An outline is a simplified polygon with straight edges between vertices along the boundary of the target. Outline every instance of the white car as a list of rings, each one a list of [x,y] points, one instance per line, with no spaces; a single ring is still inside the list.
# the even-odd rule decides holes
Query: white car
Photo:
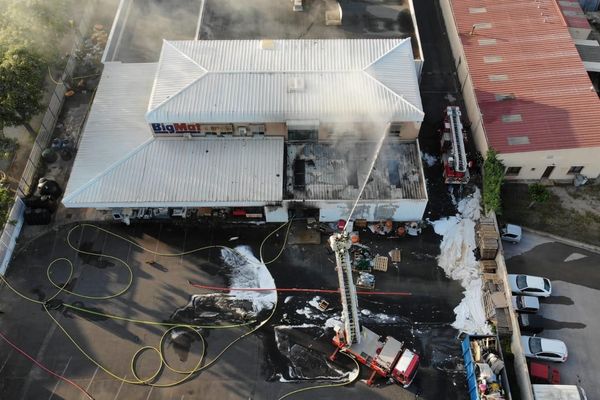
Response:
[[[565,343],[560,340],[542,338],[533,336],[521,336],[521,341],[524,351],[525,357],[556,362],[565,362],[568,357],[568,352]]]
[[[303,0],[292,0],[292,4],[293,4],[292,8],[294,12],[299,12],[303,11]]]
[[[548,297],[551,295],[552,287],[550,281],[546,278],[520,274],[508,274],[508,281],[513,294],[540,297]]]
[[[512,296],[512,301],[513,307],[517,312],[530,313],[535,313],[539,310],[540,306],[538,297],[530,296]]]
[[[520,242],[522,235],[522,229],[519,225],[505,224],[501,229],[501,239],[515,244]]]

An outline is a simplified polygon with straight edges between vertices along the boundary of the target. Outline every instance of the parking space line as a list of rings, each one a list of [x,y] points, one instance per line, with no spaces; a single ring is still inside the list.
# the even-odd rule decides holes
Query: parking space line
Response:
[[[127,379],[127,374],[122,381],[121,379],[121,383],[119,388],[113,400],[117,400],[118,397],[121,391],[126,379]]]
[[[89,390],[94,380],[96,375],[97,375],[99,368],[98,366],[97,366],[92,377],[85,390],[87,391],[85,392],[89,392]]]
[[[11,350],[8,355],[7,357],[0,368],[0,373],[2,372],[7,364],[8,361],[12,355],[14,351],[12,350]]]
[[[59,384],[63,381],[62,380],[58,380],[55,385],[48,399],[49,400],[51,400],[55,393],[58,388]],[[67,369],[72,359],[70,356],[63,370],[60,375],[64,376]]]

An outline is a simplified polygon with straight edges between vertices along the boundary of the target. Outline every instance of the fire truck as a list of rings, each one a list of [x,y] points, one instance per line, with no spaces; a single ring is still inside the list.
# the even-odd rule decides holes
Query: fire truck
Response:
[[[411,384],[417,372],[420,358],[418,354],[405,347],[403,343],[390,336],[384,337],[379,335],[365,327],[361,327],[358,318],[358,314],[356,290],[352,278],[352,272],[349,254],[351,243],[348,233],[345,231],[331,236],[329,240],[330,245],[336,256],[336,267],[340,288],[342,307],[342,319],[343,325],[339,325],[334,328],[335,334],[332,340],[336,348],[330,359],[334,361],[339,350],[373,370],[366,384],[372,385],[377,376],[383,377],[399,383],[406,388]]]
[[[444,171],[445,184],[466,184],[469,180],[469,173],[465,147],[463,126],[461,120],[461,112],[459,107],[455,106],[447,106],[441,137],[441,155]]]

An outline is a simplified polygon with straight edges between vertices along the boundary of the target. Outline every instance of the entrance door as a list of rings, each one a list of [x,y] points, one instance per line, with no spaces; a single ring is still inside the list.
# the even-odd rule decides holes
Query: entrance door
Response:
[[[542,176],[542,179],[547,178],[549,178],[555,167],[556,166],[548,166],[545,170]]]

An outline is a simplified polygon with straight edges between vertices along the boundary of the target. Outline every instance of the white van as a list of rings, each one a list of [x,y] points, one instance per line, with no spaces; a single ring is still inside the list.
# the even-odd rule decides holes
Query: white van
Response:
[[[574,385],[560,385],[538,384],[533,384],[532,387],[535,400],[587,400],[585,392],[581,387]]]

